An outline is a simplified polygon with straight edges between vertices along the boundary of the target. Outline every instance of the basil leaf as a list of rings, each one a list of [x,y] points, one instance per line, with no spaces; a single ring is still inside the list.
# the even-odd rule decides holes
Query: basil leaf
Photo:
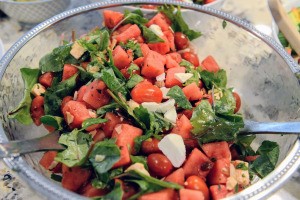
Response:
[[[122,200],[123,194],[124,193],[120,182],[116,182],[114,187],[112,191],[105,195],[105,196],[93,198],[96,200]]]
[[[89,127],[90,126],[97,124],[99,124],[107,122],[107,119],[97,118],[90,118],[85,120],[84,120],[82,124],[82,129],[80,130],[83,130]]]
[[[84,69],[85,68],[79,67],[75,67],[78,68],[79,72],[79,79],[82,83],[86,83],[93,80],[94,77],[93,77],[92,73],[89,72]]]
[[[220,115],[216,116],[211,106],[207,100],[202,100],[200,104],[196,107],[193,113],[191,120],[190,120],[193,127],[192,132],[197,139],[198,139],[199,143],[206,143],[216,141],[233,141],[236,139],[239,129],[243,127],[244,125],[242,117],[239,115]]]
[[[106,141],[102,141],[95,144],[93,149],[89,157],[89,159],[92,164],[92,165],[96,171],[99,175],[105,173],[112,168],[115,163],[119,161],[120,157],[120,152],[119,147],[115,144],[115,140],[104,140]]]
[[[120,93],[124,96],[127,97],[129,93],[125,86],[125,83],[121,81],[121,80],[117,78],[114,72],[111,68],[106,68],[102,70],[102,77],[101,77],[103,81],[104,81],[108,88],[116,94]]]
[[[143,25],[139,26],[141,27],[143,36],[145,39],[147,44],[148,43],[155,43],[166,42],[157,35],[150,29]]]
[[[44,72],[59,72],[63,70],[63,67],[65,63],[73,64],[77,64],[78,62],[70,53],[72,47],[69,43],[68,45],[60,46],[56,48],[50,53],[41,58],[41,59],[39,62],[39,66],[41,71]]]
[[[78,166],[82,165],[86,161],[91,143],[92,140],[91,135],[82,132],[76,129],[75,128],[72,132],[63,134],[60,137],[58,143],[59,143],[68,147],[64,150],[60,152],[59,151],[55,159],[55,160],[64,164],[70,167]]]
[[[178,106],[179,107],[185,109],[192,109],[192,105],[191,104],[187,99],[181,88],[178,86],[173,86],[166,95],[174,99]]]
[[[144,80],[144,78],[139,75],[135,74],[133,74],[130,78],[126,84],[127,88],[131,89],[136,86],[136,85]]]
[[[214,85],[219,88],[225,88],[227,84],[227,80],[226,71],[223,69],[222,69],[215,73],[211,72],[205,70],[200,72],[201,79],[205,85],[208,90],[212,89],[213,84]]]
[[[218,89],[214,89],[214,94],[215,112],[219,114],[233,114],[236,106],[235,98],[234,97],[231,89],[220,89],[216,88]],[[219,96],[222,96],[218,98],[215,97],[219,95]]]
[[[155,192],[165,188],[170,188],[178,190],[182,188],[183,187],[177,184],[163,181],[146,175],[135,170],[131,170],[125,173],[120,176],[126,182],[131,182],[136,183],[139,187],[140,191],[129,198],[132,199],[136,199],[142,195],[146,193]]]
[[[44,107],[45,113],[46,115],[50,115],[57,116],[60,112],[61,114],[61,105],[62,99],[66,96],[72,95],[74,92],[76,88],[76,81],[78,74],[75,74],[70,78],[62,82],[56,83],[58,84],[53,83],[51,87],[46,90],[44,98]]]
[[[124,171],[122,167],[114,169],[108,171],[108,172],[100,174],[96,174],[96,178],[93,179],[92,182],[93,187],[100,189],[106,188],[110,188],[112,184],[113,182],[114,184],[114,179],[117,175],[118,176],[124,172],[122,171]]]
[[[141,25],[143,24],[146,24],[148,21],[148,19],[144,18],[142,12],[136,11],[130,12],[132,11],[125,10],[124,13],[124,19],[123,24],[129,24],[127,23]]]
[[[22,78],[24,82],[24,87],[25,87],[24,91],[23,98],[17,107],[8,113],[8,118],[16,119],[17,120],[21,123],[27,125],[31,124],[33,122],[30,113],[31,101],[32,103],[31,94],[31,90],[35,83],[37,83],[38,78],[40,74],[40,70],[38,69],[22,68],[20,69]]]
[[[158,6],[158,10],[166,15],[172,22],[172,28],[174,32],[181,32],[183,33],[191,40],[195,39],[201,36],[201,32],[196,31],[189,29],[188,25],[187,24],[184,20],[181,12],[180,7],[178,7],[176,13],[173,5],[164,5],[159,7]]]
[[[55,128],[55,130],[61,130],[63,129],[63,125],[62,125],[64,121],[64,119],[62,117],[49,115],[45,115],[40,118],[42,119],[40,119],[43,124],[51,126]]]
[[[278,160],[280,150],[279,149],[279,145],[275,142],[267,141],[263,141],[261,145],[258,149],[256,153],[260,155],[251,165],[251,170],[252,170],[261,178],[265,177],[266,176],[274,170],[276,166],[276,164]]]
[[[108,104],[97,109],[97,115],[104,115],[108,112],[112,112],[116,110],[116,109],[120,107],[119,104],[115,103],[112,103]]]
[[[134,54],[134,58],[137,59],[135,58],[143,57],[143,54],[140,46],[139,43],[135,42],[137,41],[129,40],[126,44],[122,43],[120,44],[122,48],[127,50],[130,49],[132,50]]]

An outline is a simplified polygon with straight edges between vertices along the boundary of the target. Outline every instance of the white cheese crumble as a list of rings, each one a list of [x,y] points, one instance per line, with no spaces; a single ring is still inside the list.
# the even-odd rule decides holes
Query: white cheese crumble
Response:
[[[169,110],[165,113],[164,114],[164,118],[174,124],[176,123],[177,115],[177,113],[175,107]]]
[[[95,161],[97,162],[101,162],[105,159],[105,155],[101,155],[97,154],[95,157]]]
[[[150,176],[149,172],[147,171],[142,163],[136,163],[128,167],[125,171],[126,172],[133,170],[137,171],[144,174],[148,176]]]
[[[127,100],[127,105],[132,109],[137,108],[135,107],[139,107],[139,104],[133,100],[131,98],[128,102]]]
[[[161,29],[158,25],[154,24],[150,25],[149,29],[157,35],[157,36],[162,37],[164,35]]]
[[[67,119],[66,120],[68,125],[69,125],[73,122],[74,118],[74,117],[70,112],[66,112],[66,117]]]
[[[42,96],[40,95],[46,92],[46,91],[45,87],[39,83],[36,83],[32,88],[31,93],[35,96]]]
[[[172,109],[175,108],[175,101],[174,99],[170,99],[167,101],[159,104],[159,109],[158,107],[157,112],[164,113],[168,112],[167,111]]]
[[[72,48],[70,52],[70,53],[74,58],[79,59],[84,53],[86,51],[84,47],[82,47],[76,40],[72,46]]]
[[[169,159],[173,166],[177,168],[181,166],[184,162],[186,158],[186,149],[184,143],[184,142],[181,136],[177,134],[169,133],[171,134],[166,135],[158,144],[159,149],[162,151],[165,156]]]
[[[158,81],[164,81],[166,77],[166,74],[164,73],[161,74],[156,77],[157,82]]]
[[[168,91],[169,93],[170,88],[162,87],[160,87],[160,89],[163,95],[163,99],[168,99],[171,97],[167,96]]]
[[[179,82],[184,83],[189,79],[194,76],[193,75],[192,73],[176,73],[174,74],[175,80],[176,78]]]
[[[156,112],[159,108],[160,106],[161,105],[155,102],[143,102],[141,105],[149,111],[152,112]]]

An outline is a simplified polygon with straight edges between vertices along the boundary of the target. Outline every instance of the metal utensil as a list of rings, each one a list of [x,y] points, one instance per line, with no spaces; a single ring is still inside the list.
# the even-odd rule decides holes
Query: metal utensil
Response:
[[[59,144],[58,141],[60,135],[58,131],[48,134],[45,136],[28,140],[23,140],[13,141],[6,143],[0,144],[0,158],[19,156],[24,154],[41,151],[54,150],[63,150],[66,148]],[[296,134],[300,134],[300,122],[257,122],[246,120],[244,128],[240,130],[240,134]]]
[[[65,147],[59,144],[58,141],[60,134],[57,130],[44,136],[37,138],[26,140],[20,140],[12,141],[5,143],[1,143],[0,146],[0,158],[21,156],[20,155],[34,152],[52,150],[61,150],[65,149]]]

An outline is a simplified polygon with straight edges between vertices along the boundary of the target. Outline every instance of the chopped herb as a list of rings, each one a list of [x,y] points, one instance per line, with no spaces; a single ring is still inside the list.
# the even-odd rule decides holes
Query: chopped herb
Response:
[[[174,99],[178,106],[179,107],[185,109],[192,109],[192,105],[191,104],[186,97],[182,90],[179,86],[173,86],[166,95]]]
[[[248,170],[248,168],[245,163],[241,162],[242,163],[237,164],[235,168],[238,169],[244,170]]]
[[[222,25],[223,29],[225,29],[227,25],[227,22],[224,20],[223,19]]]

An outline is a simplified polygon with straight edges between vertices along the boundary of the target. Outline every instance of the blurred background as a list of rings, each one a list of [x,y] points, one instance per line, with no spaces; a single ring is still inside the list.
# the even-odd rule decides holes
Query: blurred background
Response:
[[[25,33],[39,23],[65,10],[95,2],[97,0],[14,0],[0,0],[0,57]],[[195,0],[196,3],[201,4],[206,3],[207,6],[224,11],[241,18],[247,22],[252,24],[260,31],[271,37],[277,41],[282,43],[283,46],[295,59],[298,63],[299,58],[292,49],[290,45],[285,39],[278,29],[274,21],[270,12],[267,0]],[[28,188],[25,183],[20,180],[17,175],[6,167],[4,163],[0,161],[0,199],[42,199]],[[269,199],[287,199],[291,200],[296,199],[300,199],[300,193],[297,191],[300,187],[300,170],[298,170],[290,180],[278,191]],[[300,29],[300,9],[296,9],[300,6],[300,0],[281,0],[286,10],[289,14],[294,24]],[[192,0],[181,0],[183,1],[192,3]],[[17,5],[15,1],[21,1]]]

